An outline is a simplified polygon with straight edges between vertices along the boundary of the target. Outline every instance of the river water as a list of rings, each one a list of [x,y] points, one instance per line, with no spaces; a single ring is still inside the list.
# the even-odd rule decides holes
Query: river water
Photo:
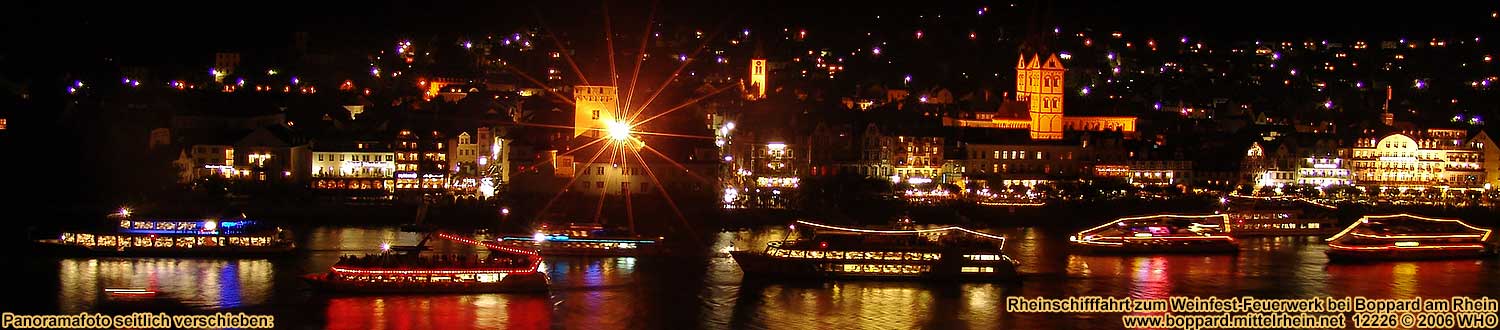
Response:
[[[6,267],[20,267],[19,284],[0,302],[0,310],[31,313],[166,311],[189,313],[228,311],[275,315],[278,329],[453,329],[476,328],[648,329],[726,328],[747,329],[873,328],[878,329],[1121,329],[1119,314],[1043,314],[1009,313],[1003,310],[1005,296],[1047,297],[1088,296],[1159,298],[1174,296],[1289,298],[1361,296],[1383,298],[1474,296],[1500,297],[1500,260],[1397,262],[1351,265],[1327,264],[1322,241],[1316,237],[1242,238],[1243,252],[1237,255],[1085,256],[1067,254],[1066,232],[1035,228],[994,229],[1010,238],[1005,251],[1020,262],[1024,280],[1021,284],[872,282],[866,281],[773,283],[743,280],[737,265],[727,255],[709,258],[546,258],[545,268],[552,277],[554,288],[547,294],[514,294],[351,296],[311,293],[297,276],[325,270],[342,255],[375,252],[382,243],[411,244],[416,236],[391,228],[323,227],[302,234],[302,251],[284,258],[227,260],[36,257],[8,260]],[[759,247],[786,234],[784,227],[718,234],[714,251]],[[154,299],[123,300],[102,295],[103,288],[150,288],[161,293]],[[456,251],[470,248],[437,241],[437,251]]]

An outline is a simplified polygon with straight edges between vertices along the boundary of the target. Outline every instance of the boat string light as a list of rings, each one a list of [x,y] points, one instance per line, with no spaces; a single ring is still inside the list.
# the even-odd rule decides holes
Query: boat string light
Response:
[[[1325,240],[1331,242],[1338,239],[1347,234],[1384,239],[1394,239],[1399,238],[1403,239],[1416,238],[1470,238],[1479,237],[1481,241],[1488,241],[1493,230],[1473,226],[1466,223],[1461,220],[1453,219],[1445,219],[1429,218],[1402,213],[1393,215],[1364,216],[1358,221],[1352,224],[1337,234]],[[1455,222],[1467,228],[1484,233],[1479,235],[1473,234],[1443,235],[1403,236],[1383,236],[1352,233],[1353,229],[1361,224],[1368,224],[1370,219],[1376,219],[1397,218],[1404,217],[1426,221],[1441,222]]]
[[[368,269],[341,267],[332,267],[332,271],[338,273],[363,274],[382,274],[405,275],[430,274],[496,274],[523,273],[534,272],[536,268],[532,266],[528,265],[528,267],[512,268],[461,269],[404,270],[400,269]]]
[[[1206,215],[1184,215],[1161,214],[1157,215],[1143,216],[1122,218],[1085,230],[1079,232],[1075,237],[1083,237],[1085,233],[1091,232],[1114,225],[1123,225],[1126,221],[1130,221],[1163,217],[1176,218],[1195,218],[1193,219],[1219,218],[1226,232],[1230,232],[1231,228],[1229,225],[1228,216],[1224,214]],[[1199,226],[1206,226],[1203,224],[1194,223]]]
[[[487,242],[481,242],[445,233],[438,233],[438,237],[475,246],[498,250],[527,256],[532,265],[528,268],[538,269],[541,259],[537,252]]]
[[[799,220],[795,223],[828,229],[867,233],[892,234],[914,234],[935,232],[952,231],[956,230],[984,237],[1001,241],[1002,250],[1005,238],[1002,236],[985,233],[956,226],[951,226],[932,229],[902,230],[879,230],[839,227]]]

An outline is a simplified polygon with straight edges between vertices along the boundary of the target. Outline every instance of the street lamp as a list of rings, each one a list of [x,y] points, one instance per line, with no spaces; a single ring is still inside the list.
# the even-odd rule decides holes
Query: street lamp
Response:
[[[624,141],[630,138],[631,129],[630,129],[629,125],[622,122],[614,121],[606,123],[606,133],[609,138],[616,141]]]

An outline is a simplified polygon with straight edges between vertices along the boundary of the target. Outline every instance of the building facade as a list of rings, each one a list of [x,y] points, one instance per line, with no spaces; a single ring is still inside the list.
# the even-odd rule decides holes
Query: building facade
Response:
[[[1485,141],[1489,137],[1470,136],[1465,130],[1443,129],[1426,129],[1428,130],[1400,132],[1368,136],[1358,139],[1350,150],[1350,172],[1355,182],[1362,187],[1403,190],[1432,188],[1455,189],[1483,189],[1488,178],[1485,168]]]
[[[178,178],[190,181],[213,177],[239,181],[273,182],[301,182],[308,177],[309,161],[310,156],[307,145],[289,134],[283,127],[271,126],[258,128],[221,142],[214,142],[191,144],[179,155],[179,159],[174,162],[181,172]]]
[[[410,130],[401,130],[396,136],[393,151],[395,155],[395,174],[396,180],[394,189],[398,192],[430,193],[445,190],[449,170],[446,145],[446,140],[440,132],[434,131],[417,133]]]
[[[893,156],[890,160],[892,164],[894,173],[892,177],[902,181],[910,181],[914,179],[921,181],[935,181],[940,179],[944,162],[943,147],[943,137],[895,136],[886,138],[891,140],[888,144],[892,146]]]
[[[395,185],[396,163],[394,153],[382,144],[359,142],[352,146],[318,147],[312,150],[312,174],[311,187],[316,190],[325,191],[370,192],[393,192]]]
[[[1028,60],[1024,53],[1018,60],[1016,71],[1016,94],[1013,102],[1021,104],[1025,111],[1009,111],[1007,105],[1003,105],[995,112],[979,112],[963,118],[943,118],[944,126],[1027,130],[1032,140],[1061,140],[1066,131],[1120,132],[1133,137],[1136,133],[1137,118],[1124,116],[1065,116],[1064,99],[1066,70],[1055,53],[1044,58],[1040,55],[1034,55]]]
[[[1062,139],[1063,99],[1063,86],[1065,69],[1055,54],[1044,60],[1038,55],[1034,55],[1028,63],[1024,54],[1018,59],[1017,72],[1016,101],[1028,102],[1030,119],[1030,135],[1033,140],[1055,140]]]
[[[1170,185],[1187,184],[1193,182],[1193,162],[1184,160],[1140,160],[1128,162],[1130,174],[1128,178],[1130,183],[1141,185]]]

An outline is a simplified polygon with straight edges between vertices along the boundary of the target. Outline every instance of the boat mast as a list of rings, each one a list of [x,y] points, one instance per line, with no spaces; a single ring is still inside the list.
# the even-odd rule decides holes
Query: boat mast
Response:
[[[426,244],[432,237],[433,232],[436,231],[425,226],[425,217],[432,201],[429,195],[424,195],[417,210],[414,225],[414,231],[419,231],[424,233],[421,239],[415,247],[411,254],[417,254],[424,249]]]

